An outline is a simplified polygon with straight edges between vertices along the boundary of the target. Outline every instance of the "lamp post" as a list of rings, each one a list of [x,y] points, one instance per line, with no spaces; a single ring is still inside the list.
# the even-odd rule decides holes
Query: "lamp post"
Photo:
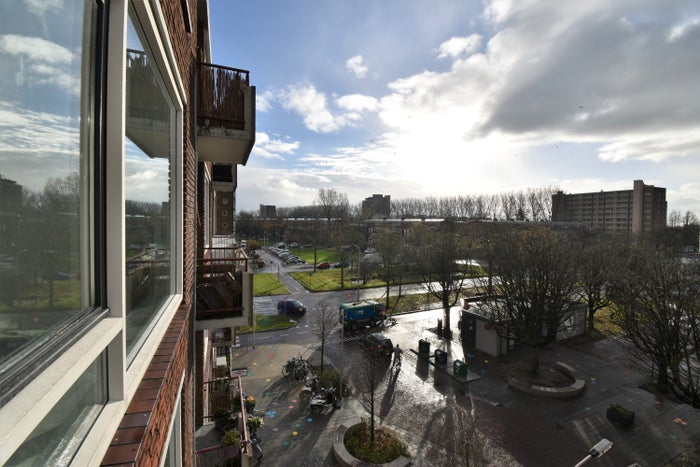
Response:
[[[613,443],[604,438],[601,440],[590,449],[587,456],[577,463],[575,467],[580,467],[591,459],[602,456],[604,454],[612,447]]]
[[[340,363],[339,386],[339,392],[336,405],[339,410],[342,407],[341,402],[343,398],[343,384],[344,362],[344,310],[340,307],[340,319],[341,327],[340,331],[341,335],[341,346]]]
[[[361,273],[360,269],[361,255],[362,251],[360,247],[356,245],[355,246],[358,250],[357,274],[356,284],[357,290],[356,296],[356,301],[360,302],[360,289]]]

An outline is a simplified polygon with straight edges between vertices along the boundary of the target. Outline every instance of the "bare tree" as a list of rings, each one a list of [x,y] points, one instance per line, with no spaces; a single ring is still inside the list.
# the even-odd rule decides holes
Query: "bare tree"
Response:
[[[682,216],[681,212],[676,210],[673,210],[669,213],[668,218],[668,226],[671,227],[678,227],[682,225]]]
[[[387,372],[387,365],[386,361],[374,355],[368,355],[367,358],[363,358],[356,364],[360,367],[357,368],[355,386],[361,399],[365,404],[370,416],[370,442],[374,444],[375,438],[375,413],[377,402],[377,392],[381,383]]]
[[[338,311],[331,306],[329,302],[323,300],[316,305],[311,311],[312,317],[311,323],[312,329],[320,341],[321,359],[320,370],[323,371],[324,365],[324,355],[325,345],[331,335],[339,325]]]
[[[583,301],[587,304],[588,309],[587,316],[588,322],[587,327],[590,333],[595,329],[595,312],[612,304],[607,292],[610,287],[612,287],[617,276],[618,265],[620,260],[619,252],[612,243],[596,239],[592,242],[583,245],[577,254],[577,261],[580,286],[582,290]]]
[[[466,240],[458,234],[454,222],[444,221],[439,227],[431,228],[420,226],[413,231],[409,239],[412,259],[416,272],[421,278],[426,291],[441,302],[444,315],[444,337],[451,337],[450,318],[450,310],[457,302],[465,279],[464,268],[457,261],[461,259],[469,259],[470,253]]]
[[[643,362],[651,362],[655,365],[657,373],[656,385],[658,390],[664,392],[670,387],[678,394],[689,397],[695,406],[700,405],[700,396],[695,378],[689,377],[695,370],[697,355],[692,354],[695,360],[684,368],[682,364],[691,361],[690,344],[700,343],[696,333],[700,326],[700,313],[698,309],[700,301],[700,282],[697,269],[684,266],[677,257],[645,245],[638,245],[631,255],[623,275],[611,293],[616,321],[624,331],[624,339],[632,344],[636,350],[633,355]]]
[[[563,324],[579,306],[575,299],[577,290],[575,261],[570,246],[563,236],[544,228],[538,227],[522,231],[512,231],[498,238],[490,245],[492,249],[494,273],[498,280],[499,296],[487,296],[482,303],[482,313],[495,324],[495,329],[501,337],[514,339],[527,345],[531,350],[531,374],[539,374],[539,353],[542,348],[554,341]]]
[[[346,194],[337,192],[334,188],[320,188],[316,199],[317,215],[326,221],[329,233],[332,226],[338,220],[347,218],[349,214],[349,204]]]
[[[405,240],[403,236],[394,230],[385,229],[375,232],[372,239],[377,251],[381,258],[380,274],[386,284],[386,309],[389,310],[390,292],[390,288],[391,282],[395,280],[396,276],[401,273],[403,269],[400,264],[400,259],[405,247]]]

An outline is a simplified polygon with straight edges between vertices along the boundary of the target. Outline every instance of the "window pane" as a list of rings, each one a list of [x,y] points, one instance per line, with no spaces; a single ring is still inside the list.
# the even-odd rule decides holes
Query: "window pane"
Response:
[[[127,323],[126,336],[128,356],[130,362],[140,347],[165,300],[171,293],[171,255],[170,248],[172,232],[170,211],[171,179],[171,160],[173,156],[174,126],[174,112],[172,103],[165,89],[159,72],[135,15],[130,12],[127,41],[127,66],[125,192],[126,232],[126,317]]]
[[[0,158],[0,374],[24,359],[37,344],[93,304],[92,295],[91,244],[92,226],[89,194],[92,190],[95,49],[95,3],[89,0],[64,2],[0,2]]]
[[[28,466],[43,465],[60,466],[69,465],[71,461],[89,430],[107,401],[106,353],[103,353],[73,385],[27,438],[5,465],[10,466]]]

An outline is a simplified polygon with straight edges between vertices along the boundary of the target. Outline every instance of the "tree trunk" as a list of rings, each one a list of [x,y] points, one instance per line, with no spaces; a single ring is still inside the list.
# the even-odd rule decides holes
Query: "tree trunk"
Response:
[[[451,312],[450,314],[451,308],[449,302],[449,294],[445,295],[448,292],[443,291],[442,302],[444,318],[444,325],[443,332],[446,337],[449,337],[451,332],[450,318]]]
[[[659,392],[664,393],[668,392],[668,380],[667,369],[666,365],[659,364],[659,367],[657,377],[656,388]]]
[[[591,332],[595,330],[594,319],[594,315],[596,311],[596,310],[593,306],[589,304],[588,307],[588,331]]]
[[[321,344],[321,357],[320,372],[323,372],[324,364],[324,347],[325,339],[322,339]]]
[[[538,375],[539,373],[539,368],[540,364],[539,359],[539,350],[534,348],[530,359],[530,373],[534,376]]]

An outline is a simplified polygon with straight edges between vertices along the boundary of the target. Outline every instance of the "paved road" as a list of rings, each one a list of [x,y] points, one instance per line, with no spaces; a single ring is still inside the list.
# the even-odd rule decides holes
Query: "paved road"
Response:
[[[457,465],[469,446],[471,465],[522,466],[574,466],[599,439],[606,438],[614,442],[613,448],[603,457],[590,462],[591,466],[628,466],[635,462],[644,467],[662,467],[679,455],[687,445],[700,438],[700,412],[688,406],[655,396],[639,388],[646,377],[635,369],[622,349],[614,340],[581,343],[575,346],[555,344],[541,354],[543,364],[560,360],[574,367],[586,382],[586,390],[580,397],[568,400],[545,399],[512,391],[502,379],[502,372],[510,363],[528,356],[520,351],[499,360],[462,347],[458,339],[451,342],[437,337],[433,329],[442,309],[399,316],[397,325],[384,330],[385,334],[406,349],[400,373],[387,370],[380,389],[375,414],[379,423],[396,431],[407,441],[414,465]],[[264,465],[335,465],[330,452],[333,430],[341,424],[352,424],[367,416],[367,404],[357,395],[345,401],[343,409],[312,416],[298,399],[298,388],[281,378],[281,365],[290,357],[300,353],[318,358],[314,337],[303,317],[298,328],[256,336],[256,347],[249,341],[239,348],[237,358],[251,370],[244,382],[248,392],[259,395],[259,408],[266,413],[266,424],[260,431],[265,451]],[[432,354],[437,347],[448,352],[450,362],[458,358],[467,362],[472,376],[467,383],[459,382],[414,354],[419,339],[429,340]],[[351,375],[359,375],[352,336],[347,340],[333,339],[326,348],[326,360]],[[611,424],[604,415],[609,403],[622,403],[636,412],[636,420],[632,429],[624,430]],[[323,295],[297,291],[292,295],[312,306]],[[276,302],[276,298],[256,300],[256,307],[265,307]],[[456,324],[459,308],[454,308],[452,322]]]

